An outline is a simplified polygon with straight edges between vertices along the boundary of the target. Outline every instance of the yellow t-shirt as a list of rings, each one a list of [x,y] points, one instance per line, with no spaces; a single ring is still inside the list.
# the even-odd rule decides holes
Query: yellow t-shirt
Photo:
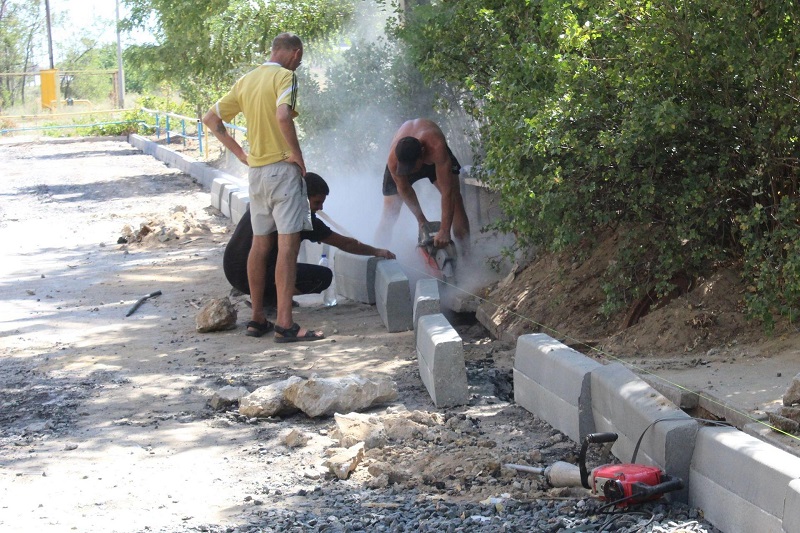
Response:
[[[247,121],[247,136],[250,146],[247,163],[252,167],[261,166],[285,160],[290,154],[290,148],[281,131],[276,116],[277,108],[283,104],[289,105],[296,117],[297,79],[294,73],[276,63],[269,62],[260,66],[241,77],[227,94],[220,99],[212,109],[224,122],[230,122],[239,112],[243,113]]]

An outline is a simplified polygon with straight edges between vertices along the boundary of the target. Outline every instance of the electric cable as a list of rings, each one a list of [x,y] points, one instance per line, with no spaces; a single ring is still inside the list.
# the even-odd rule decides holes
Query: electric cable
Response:
[[[684,421],[687,419],[680,417],[664,417],[657,419],[648,425],[641,433],[637,441],[632,454],[631,463],[635,463],[639,448],[646,432],[652,427],[659,422],[666,421]],[[695,421],[708,423],[714,425],[729,427],[733,427],[732,424],[725,422],[707,419],[693,418]]]

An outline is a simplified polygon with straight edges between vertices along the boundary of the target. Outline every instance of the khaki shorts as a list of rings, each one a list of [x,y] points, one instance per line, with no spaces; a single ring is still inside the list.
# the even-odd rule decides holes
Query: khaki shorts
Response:
[[[249,194],[253,235],[267,235],[276,231],[280,234],[289,234],[313,230],[306,187],[298,166],[290,163],[280,162],[249,169]]]

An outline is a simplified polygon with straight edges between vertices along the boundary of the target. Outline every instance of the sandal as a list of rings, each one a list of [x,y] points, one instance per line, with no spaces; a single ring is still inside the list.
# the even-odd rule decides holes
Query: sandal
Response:
[[[274,324],[267,320],[266,323],[262,323],[254,321],[247,322],[246,330],[245,335],[253,337],[260,337],[269,332],[273,330]]]
[[[275,343],[282,343],[297,342],[323,340],[326,336],[321,332],[316,332],[308,329],[304,336],[298,336],[300,329],[299,324],[295,323],[289,328],[283,328],[277,325],[274,326],[276,334],[275,339]]]

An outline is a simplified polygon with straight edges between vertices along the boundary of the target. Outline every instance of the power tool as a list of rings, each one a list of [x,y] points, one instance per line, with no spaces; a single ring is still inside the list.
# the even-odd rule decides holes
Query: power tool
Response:
[[[432,277],[451,285],[455,285],[456,277],[456,259],[457,255],[455,246],[452,241],[444,247],[438,248],[434,246],[434,238],[439,231],[441,226],[441,222],[436,221],[423,224],[419,230],[418,248],[425,262],[428,272]]]
[[[577,466],[563,461],[558,461],[545,468],[540,468],[509,464],[504,466],[517,470],[543,475],[548,483],[554,487],[565,487],[582,486],[591,491],[593,495],[611,505],[621,507],[656,499],[669,492],[680,490],[684,487],[682,480],[668,475],[660,467],[638,464],[610,464],[597,467],[590,472],[586,468],[586,453],[590,443],[611,443],[616,441],[619,436],[615,433],[593,433],[586,436],[582,443]]]

